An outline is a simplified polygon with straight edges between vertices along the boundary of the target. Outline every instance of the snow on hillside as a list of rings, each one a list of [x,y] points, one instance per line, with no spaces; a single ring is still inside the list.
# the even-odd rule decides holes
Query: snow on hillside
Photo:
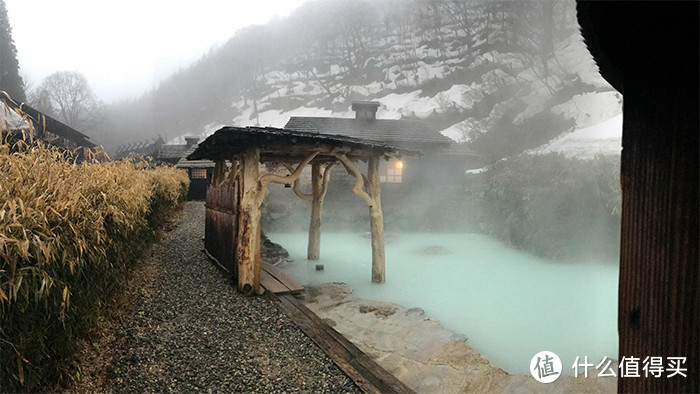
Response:
[[[574,96],[571,100],[563,104],[553,107],[551,111],[557,114],[561,114],[575,121],[575,127],[579,129],[595,125],[620,114],[622,109],[622,95],[615,91],[609,91],[607,92],[591,92]]]
[[[301,53],[282,59],[276,64],[260,70],[260,74],[251,77],[253,83],[229,98],[230,125],[283,127],[292,116],[353,118],[350,103],[355,100],[371,100],[381,102],[377,117],[381,119],[436,119],[442,134],[458,142],[468,142],[500,127],[507,116],[517,128],[533,117],[546,112],[572,120],[576,133],[620,114],[622,98],[602,78],[577,29],[572,29],[570,35],[557,42],[547,70],[543,72],[536,59],[517,48],[496,45],[498,39],[480,35],[467,47],[464,33],[453,19],[446,18],[444,24],[437,28],[437,39],[428,39],[430,35],[404,34],[399,30],[389,30],[380,36],[373,36],[367,49],[369,56],[355,69],[347,61],[342,43],[330,45],[320,54]],[[198,137],[207,137],[222,126],[219,120],[199,128]],[[487,30],[477,15],[475,31],[490,31],[497,36],[498,30]],[[596,149],[584,154],[580,147],[575,155],[594,156]]]
[[[597,155],[620,155],[621,151],[622,123],[622,113],[595,125],[575,130],[570,133],[563,134],[541,147],[532,150],[527,153],[534,154],[561,153],[569,157],[573,157],[581,159],[591,159]]]

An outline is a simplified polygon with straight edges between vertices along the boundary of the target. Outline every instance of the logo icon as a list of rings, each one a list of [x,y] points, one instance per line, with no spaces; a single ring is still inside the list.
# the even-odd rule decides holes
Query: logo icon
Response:
[[[559,357],[554,353],[550,351],[541,351],[532,357],[530,364],[530,371],[532,375],[538,382],[545,383],[550,383],[558,379],[562,372],[562,363]]]

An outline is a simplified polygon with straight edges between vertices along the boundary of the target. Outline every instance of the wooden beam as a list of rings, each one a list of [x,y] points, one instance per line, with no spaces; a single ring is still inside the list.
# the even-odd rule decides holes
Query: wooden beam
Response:
[[[290,184],[295,182],[301,174],[305,166],[309,164],[318,154],[319,152],[316,151],[311,153],[298,164],[296,169],[289,176],[284,176],[272,173],[263,175],[260,179],[259,183],[258,206],[261,205],[267,192],[267,184],[271,182],[281,184]]]
[[[312,184],[312,202],[307,253],[307,259],[312,260],[318,260],[320,256],[320,248],[321,226],[322,219],[323,189],[323,180],[321,170],[321,164],[315,162],[312,166],[312,174],[311,178]]]
[[[313,200],[313,196],[312,194],[308,194],[303,192],[300,187],[300,178],[298,178],[294,181],[292,190],[299,198],[305,201],[311,202]],[[292,168],[292,166],[288,164],[284,164],[284,166],[290,173],[290,174],[294,172],[294,168]]]
[[[260,292],[260,213],[259,195],[261,191],[259,187],[258,172],[260,152],[259,148],[248,148],[243,157],[241,174],[241,192],[238,228],[237,256],[238,272],[238,290],[247,295],[256,294]]]
[[[370,215],[371,242],[372,248],[372,282],[377,283],[383,283],[385,280],[385,258],[384,235],[383,215],[381,207],[380,190],[379,165],[380,158],[377,156],[370,156],[368,163],[368,167],[366,183],[366,189],[373,202],[369,207]]]
[[[361,198],[371,207],[374,203],[373,198],[362,189],[366,182],[364,177],[354,162],[347,158],[347,156],[343,154],[334,154],[335,157],[339,159],[346,169],[349,174],[355,176],[355,184],[353,185],[352,192],[356,195]]]

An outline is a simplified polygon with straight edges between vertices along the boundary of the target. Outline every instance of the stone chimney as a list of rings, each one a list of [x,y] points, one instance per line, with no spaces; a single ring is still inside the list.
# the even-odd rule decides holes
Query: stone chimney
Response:
[[[198,143],[199,139],[198,137],[185,137],[186,145],[188,147],[190,147]]]
[[[351,107],[354,112],[355,110],[355,119],[373,120],[377,118],[376,117],[377,110],[380,104],[379,102],[371,101],[353,101]]]

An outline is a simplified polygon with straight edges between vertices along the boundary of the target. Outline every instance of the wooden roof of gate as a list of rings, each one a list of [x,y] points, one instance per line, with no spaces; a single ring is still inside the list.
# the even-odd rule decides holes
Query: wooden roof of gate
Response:
[[[200,143],[196,150],[187,156],[187,160],[199,160],[203,159],[216,160],[232,159],[233,156],[244,152],[251,147],[256,147],[260,149],[260,162],[297,162],[313,152],[320,151],[313,162],[324,162],[337,160],[331,153],[342,153],[350,159],[364,161],[373,156],[395,157],[420,155],[419,151],[401,148],[380,142],[339,135],[322,134],[269,127],[224,127]]]

